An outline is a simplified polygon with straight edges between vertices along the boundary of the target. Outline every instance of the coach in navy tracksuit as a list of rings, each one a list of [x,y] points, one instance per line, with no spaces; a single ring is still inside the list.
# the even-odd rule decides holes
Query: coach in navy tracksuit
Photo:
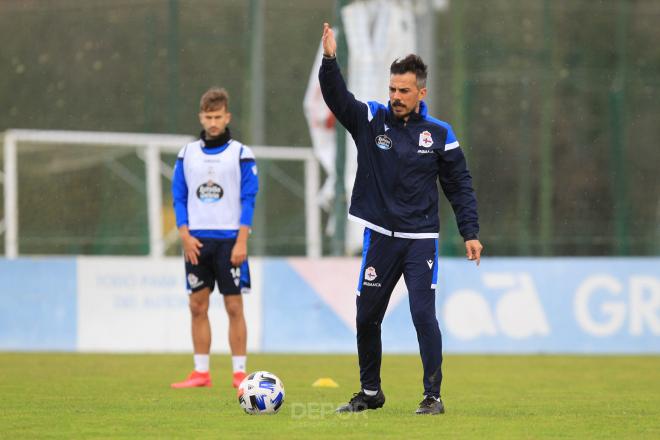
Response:
[[[476,198],[465,159],[450,125],[429,116],[423,99],[426,95],[426,66],[418,55],[411,55],[393,63],[390,70],[389,101],[387,106],[375,102],[361,103],[347,89],[335,58],[336,44],[332,30],[326,22],[323,32],[324,55],[319,75],[324,100],[340,122],[351,134],[356,144],[358,165],[348,218],[365,226],[362,263],[357,294],[357,341],[360,369],[361,390],[345,405],[338,408],[337,412],[354,412],[382,407],[386,399],[380,387],[380,370],[382,354],[380,328],[392,291],[402,274],[408,290],[412,318],[416,329],[424,371],[424,398],[415,413],[422,414],[437,414],[445,412],[440,396],[442,351],[441,335],[435,313],[439,227],[437,179],[455,211],[459,230],[465,241],[468,259],[479,262],[482,246],[477,238],[479,230]]]

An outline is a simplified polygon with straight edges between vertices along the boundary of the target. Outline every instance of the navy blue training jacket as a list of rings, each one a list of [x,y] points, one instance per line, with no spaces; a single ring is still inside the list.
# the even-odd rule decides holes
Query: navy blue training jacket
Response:
[[[364,103],[355,99],[354,95],[348,91],[335,58],[324,58],[319,71],[319,79],[324,100],[335,116],[350,133],[357,147],[357,170],[348,218],[383,234],[405,238],[437,238],[439,234],[438,195],[437,182],[439,178],[441,186],[455,213],[459,230],[465,240],[477,239],[479,230],[476,198],[464,155],[449,124],[429,116],[424,101],[420,106],[420,112],[411,114],[406,124],[394,116],[390,107],[376,102]]]

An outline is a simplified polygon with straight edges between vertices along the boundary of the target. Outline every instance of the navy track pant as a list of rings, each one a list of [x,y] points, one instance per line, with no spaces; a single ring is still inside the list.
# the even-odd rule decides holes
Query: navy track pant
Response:
[[[402,274],[407,287],[410,309],[417,336],[424,373],[423,377],[424,395],[439,397],[442,378],[442,340],[435,310],[435,294],[437,278],[438,239],[413,239],[390,237],[366,228],[364,234],[362,265],[358,287],[356,324],[357,328],[357,342],[360,370],[360,381],[363,389],[372,390],[380,389],[380,374],[382,354],[381,325],[393,290]]]

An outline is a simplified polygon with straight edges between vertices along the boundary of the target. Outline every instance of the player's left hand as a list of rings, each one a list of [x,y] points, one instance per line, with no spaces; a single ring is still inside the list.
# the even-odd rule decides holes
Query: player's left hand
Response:
[[[465,242],[466,249],[466,253],[468,260],[476,261],[477,267],[480,262],[480,258],[483,247],[479,240],[469,240]]]
[[[230,258],[232,266],[237,267],[241,266],[241,265],[247,258],[247,242],[237,241],[236,242],[232,249],[231,258]]]

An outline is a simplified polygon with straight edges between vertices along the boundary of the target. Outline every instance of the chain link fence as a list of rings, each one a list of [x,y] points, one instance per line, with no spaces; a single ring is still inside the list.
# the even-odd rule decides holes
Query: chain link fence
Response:
[[[538,0],[466,0],[448,2],[448,8],[433,12],[432,44],[434,70],[428,75],[434,92],[432,115],[452,123],[468,157],[479,201],[482,233],[487,255],[660,255],[660,148],[660,50],[656,42],[660,36],[660,4],[654,0],[562,1]],[[334,21],[336,3],[319,0],[258,1],[94,0],[7,0],[0,3],[0,103],[0,131],[13,128],[197,134],[198,96],[211,85],[222,85],[231,92],[232,135],[243,142],[306,147],[311,144],[302,110],[302,101],[324,21]],[[144,200],[125,198],[130,186],[121,173],[139,174],[139,160],[134,153],[101,153],[81,147],[51,150],[20,164],[24,178],[19,198],[21,212],[21,247],[43,254],[145,254],[147,242]],[[295,195],[303,181],[300,167],[284,164],[261,168],[263,192],[259,200],[257,225],[273,227],[255,243],[258,255],[304,254],[304,211]],[[443,207],[443,254],[462,255],[462,246],[446,203]],[[50,173],[40,165],[54,159],[66,163],[90,162],[85,170]],[[85,203],[62,203],[62,193],[81,198]],[[255,47],[261,47],[261,59],[254,58]],[[289,187],[288,192],[271,190],[279,186]]]

